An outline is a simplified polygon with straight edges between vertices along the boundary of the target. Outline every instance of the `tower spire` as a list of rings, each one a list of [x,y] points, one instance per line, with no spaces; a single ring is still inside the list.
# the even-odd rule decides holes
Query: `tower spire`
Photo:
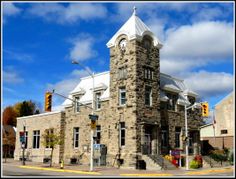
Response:
[[[134,5],[133,10],[133,15],[136,15],[136,9],[137,9]]]

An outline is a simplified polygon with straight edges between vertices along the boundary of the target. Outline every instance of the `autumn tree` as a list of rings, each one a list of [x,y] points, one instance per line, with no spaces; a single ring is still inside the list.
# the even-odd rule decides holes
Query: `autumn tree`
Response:
[[[42,145],[47,148],[51,148],[50,161],[50,167],[52,166],[53,152],[56,146],[59,145],[59,146],[63,144],[64,140],[64,138],[61,134],[57,133],[56,133],[54,128],[48,128],[50,129],[46,129],[43,134],[42,137],[43,141],[42,139]]]
[[[9,106],[5,108],[3,112],[3,119],[2,124],[5,125],[9,125],[16,126],[16,120],[17,114],[12,106]]]
[[[9,125],[16,126],[16,118],[19,117],[31,115],[35,114],[39,114],[40,112],[38,105],[39,104],[35,104],[37,103],[30,100],[28,101],[19,102],[15,104],[13,105],[15,106],[8,106],[4,109],[3,114],[2,124],[5,125]]]
[[[31,101],[30,99],[29,101],[25,101],[16,103],[14,106],[14,108],[17,114],[17,117],[27,116],[29,115],[38,114],[40,113],[38,107],[37,109],[36,103]]]
[[[4,125],[2,128],[2,142],[3,152],[5,160],[6,163],[7,157],[10,157],[10,149],[13,148],[14,148],[15,144],[15,132],[13,127],[8,125]]]

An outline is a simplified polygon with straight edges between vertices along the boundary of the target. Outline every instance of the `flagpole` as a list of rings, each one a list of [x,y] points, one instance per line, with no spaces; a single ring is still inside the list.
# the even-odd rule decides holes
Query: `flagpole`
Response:
[[[213,110],[213,120],[212,121],[213,125],[214,139],[214,145],[216,148],[216,143],[215,130],[215,113],[214,108],[212,108]]]

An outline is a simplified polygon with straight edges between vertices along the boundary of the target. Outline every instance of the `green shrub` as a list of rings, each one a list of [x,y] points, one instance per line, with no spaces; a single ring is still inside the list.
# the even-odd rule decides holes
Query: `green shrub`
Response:
[[[229,161],[232,166],[234,163],[234,155],[232,151],[229,155],[228,161]]]
[[[195,169],[199,168],[199,162],[195,160],[192,160],[190,163],[190,168]]]
[[[211,151],[210,157],[216,161],[227,161],[227,155],[224,150],[213,150],[215,151]]]

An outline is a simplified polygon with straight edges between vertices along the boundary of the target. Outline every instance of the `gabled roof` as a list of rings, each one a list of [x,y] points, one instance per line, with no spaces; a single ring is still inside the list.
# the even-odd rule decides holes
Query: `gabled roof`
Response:
[[[171,90],[177,93],[178,93],[178,98],[179,96],[177,103],[181,105],[185,105],[185,104],[189,105],[190,103],[186,98],[185,100],[184,94],[186,91],[190,91],[185,85],[183,80],[175,78],[169,75],[161,73],[160,76],[161,89],[160,94],[160,100],[163,101],[168,101],[169,98],[165,95],[166,88],[162,88],[167,86],[170,88],[167,90]],[[68,97],[68,98],[73,99],[73,95],[81,94],[79,102],[83,104],[87,104],[92,102],[92,97],[93,97],[92,93],[93,85],[92,77],[90,76],[88,77],[81,78],[81,79],[80,83],[71,91]],[[104,90],[100,98],[102,100],[100,101],[109,100],[110,93],[109,95],[110,85],[110,72],[109,71],[105,72],[94,75],[94,90]],[[63,106],[69,106],[72,104],[72,100],[66,99],[62,105]],[[82,91],[84,93],[79,93]]]
[[[145,24],[136,14],[135,8],[134,11],[132,15],[127,21],[115,34],[108,42],[107,44],[106,44],[108,48],[115,46],[115,42],[118,37],[123,34],[127,35],[128,39],[130,40],[135,39],[142,40],[142,39],[144,35],[148,35],[152,37],[154,42],[154,46],[156,46],[160,48],[162,47],[162,45],[160,41],[158,39]]]
[[[184,82],[184,80],[179,79],[163,73],[160,73],[160,86],[161,90],[174,92],[180,94],[178,95],[179,97],[177,101],[177,104],[182,105],[187,105],[191,104],[185,97],[185,95],[196,97],[198,94],[194,92],[187,87]]]
[[[86,77],[82,78],[79,84],[71,91],[68,97],[68,98],[73,99],[72,95],[73,96],[75,94],[81,94],[79,101],[79,102],[84,104],[89,103],[91,103],[93,95],[92,96],[93,84],[93,80],[91,76]],[[101,100],[105,100],[109,98],[110,75],[108,70],[108,72],[105,72],[97,74],[94,75],[94,89],[97,90],[105,90],[101,96],[100,98]],[[68,99],[66,99],[63,103],[62,105],[64,106],[71,105],[72,103],[72,101]],[[80,93],[83,89],[83,93],[84,94]]]

